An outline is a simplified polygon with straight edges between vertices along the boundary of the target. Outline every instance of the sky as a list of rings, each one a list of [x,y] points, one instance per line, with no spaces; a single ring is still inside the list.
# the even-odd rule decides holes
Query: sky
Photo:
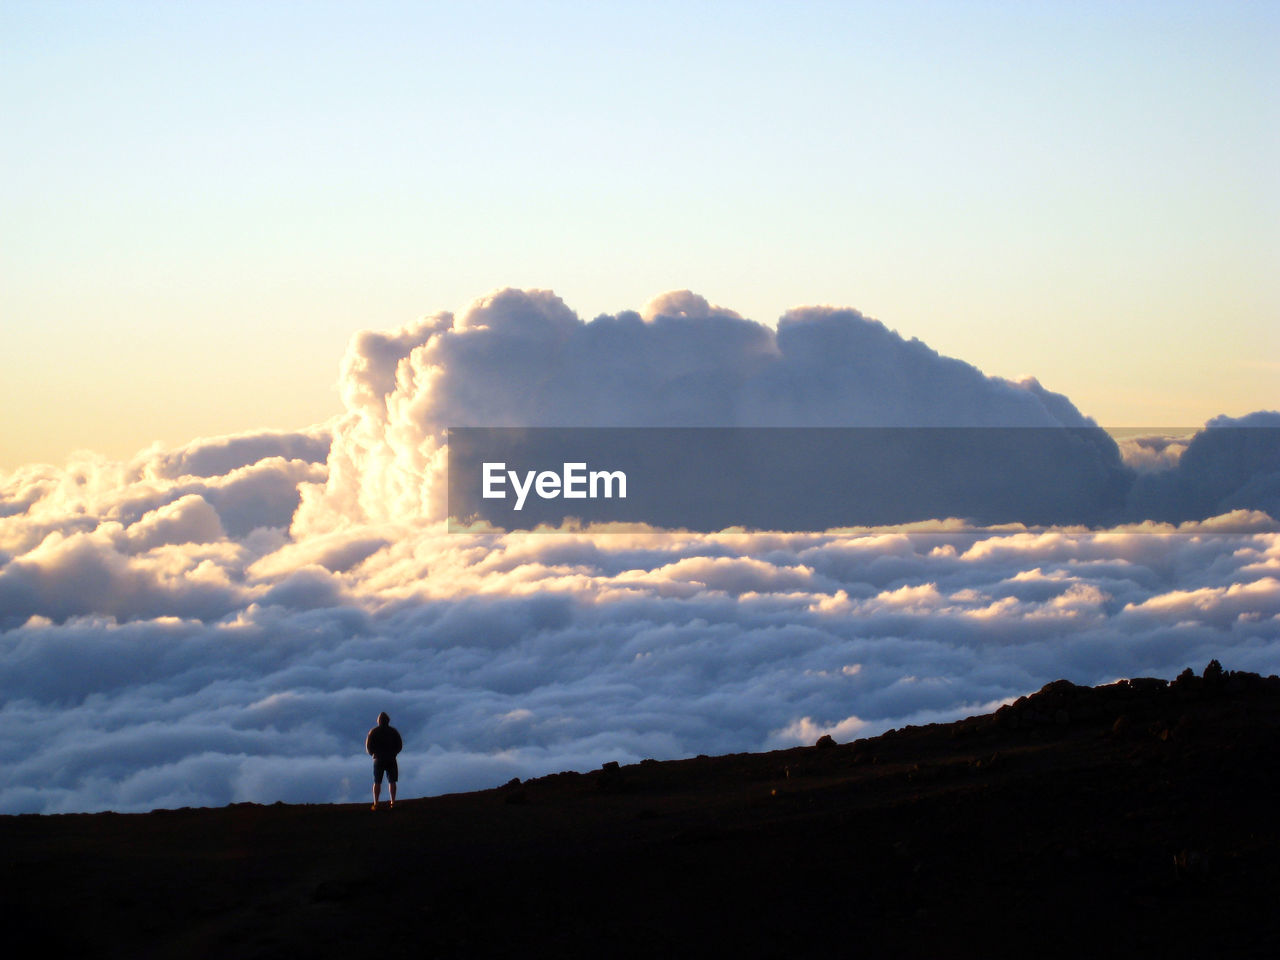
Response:
[[[9,3],[0,4],[0,102],[8,131],[0,148],[0,307],[6,342],[0,361],[0,470],[38,461],[62,465],[76,448],[123,460],[147,446],[258,428],[291,429],[340,413],[334,363],[355,330],[393,328],[507,286],[555,290],[585,318],[639,307],[662,291],[690,288],[766,325],[798,305],[849,306],[997,376],[1035,376],[1105,426],[1189,426],[1271,405],[1280,365],[1277,88],[1280,9],[1265,3],[648,3]]]
[[[437,794],[618,761],[763,750],[984,713],[1061,678],[1088,685],[1206,666],[1280,674],[1280,397],[1277,393],[1277,6],[1269,4],[690,3],[196,4],[1,2],[0,7],[0,215],[0,408],[0,814],[367,799],[364,733],[383,709],[403,734],[401,796]],[[448,531],[446,487],[450,426],[1040,427],[1064,441],[1033,462],[975,448],[920,456],[884,479],[912,524],[858,525],[843,488],[792,494],[840,523],[827,529],[683,529],[652,520],[601,529],[565,522],[552,533]],[[972,513],[918,500],[931,478],[967,483]],[[989,526],[1014,497],[1038,516]],[[1093,426],[1138,428],[1116,441]]]

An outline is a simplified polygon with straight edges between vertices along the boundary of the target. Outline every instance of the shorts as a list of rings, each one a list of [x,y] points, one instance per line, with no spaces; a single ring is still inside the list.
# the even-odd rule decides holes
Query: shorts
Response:
[[[384,771],[389,783],[396,783],[398,780],[398,767],[396,759],[380,760],[375,758],[373,764],[373,780],[374,784],[381,785]]]

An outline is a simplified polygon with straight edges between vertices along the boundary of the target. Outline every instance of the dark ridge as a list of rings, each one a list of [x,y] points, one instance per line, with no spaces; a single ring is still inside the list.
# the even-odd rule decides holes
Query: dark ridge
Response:
[[[1280,882],[1276,797],[1280,792],[1280,678],[1223,670],[1214,660],[1199,677],[1188,670],[1172,682],[1142,677],[1090,689],[1060,679],[988,716],[892,731],[876,738],[758,754],[606,766],[589,774],[562,773],[475,793],[403,801],[391,812],[350,805],[255,805],[151,813],[0,817],[1,881],[9,940],[82,957],[787,957],[1271,957],[1280,932],[1274,901]]]

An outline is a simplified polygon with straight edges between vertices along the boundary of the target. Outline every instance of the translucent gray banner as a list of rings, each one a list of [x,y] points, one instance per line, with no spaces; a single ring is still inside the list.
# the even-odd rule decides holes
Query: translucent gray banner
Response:
[[[711,532],[736,527],[753,530],[814,531],[853,526],[896,527],[955,517],[981,527],[1006,524],[1107,526],[1146,520],[1183,523],[1238,509],[1280,512],[1280,429],[1215,429],[1197,434],[1170,469],[1142,472],[1125,465],[1113,436],[1101,428],[1010,428],[454,428],[449,431],[449,529],[472,530],[480,523],[502,530],[558,529],[571,520],[582,524],[641,523],[661,528]]]

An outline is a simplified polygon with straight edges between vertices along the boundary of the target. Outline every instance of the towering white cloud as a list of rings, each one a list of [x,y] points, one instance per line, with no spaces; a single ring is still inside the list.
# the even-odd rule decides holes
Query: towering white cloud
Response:
[[[349,411],[335,431],[327,487],[306,492],[299,530],[333,529],[360,520],[397,522],[440,519],[444,513],[445,429],[454,426],[1081,426],[1092,424],[1063,397],[1046,390],[1033,379],[1018,383],[987,377],[967,363],[941,356],[916,339],[909,341],[853,310],[814,306],[792,311],[780,320],[776,331],[684,291],[658,296],[641,313],[625,312],[584,322],[551,292],[507,289],[477,301],[459,315],[443,313],[393,334],[362,334],[353,339],[343,364],[343,397]]]

